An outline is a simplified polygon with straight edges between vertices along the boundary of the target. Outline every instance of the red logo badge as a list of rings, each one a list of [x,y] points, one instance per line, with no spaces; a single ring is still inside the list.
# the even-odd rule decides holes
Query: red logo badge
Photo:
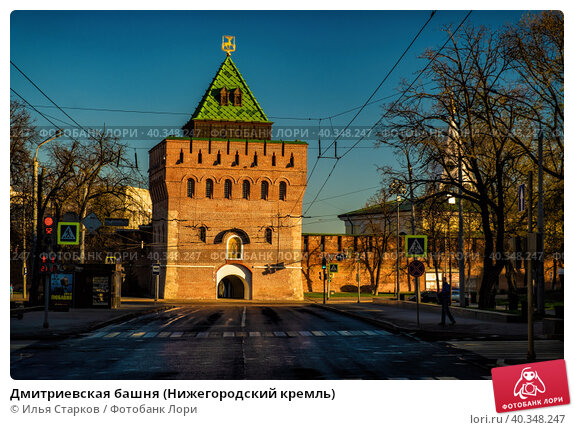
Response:
[[[495,368],[491,372],[497,413],[569,404],[570,403],[565,360],[550,361]]]

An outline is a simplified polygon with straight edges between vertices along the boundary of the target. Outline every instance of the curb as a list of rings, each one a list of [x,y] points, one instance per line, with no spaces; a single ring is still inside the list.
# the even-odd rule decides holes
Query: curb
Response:
[[[464,334],[459,332],[450,336],[443,336],[443,333],[431,330],[426,330],[422,328],[409,328],[392,323],[388,321],[383,321],[358,314],[351,311],[340,309],[319,303],[313,303],[312,306],[318,307],[376,325],[393,333],[397,334],[401,334],[415,340],[423,342],[447,342],[464,338],[470,338],[474,339],[473,334],[469,333]],[[516,340],[521,341],[528,340],[523,336],[510,336],[496,335],[496,341],[503,342],[507,340],[513,341]],[[539,336],[535,336],[535,340],[545,340],[545,338]]]
[[[114,324],[127,321],[146,314],[163,311],[175,307],[168,305],[150,309],[143,309],[138,311],[134,311],[108,320],[91,324],[89,322],[87,325],[74,330],[66,330],[59,332],[42,333],[33,335],[27,334],[17,335],[10,335],[10,340],[60,340],[79,335],[80,334],[89,332]]]
[[[357,319],[375,325],[393,333],[403,335],[418,341],[422,341],[418,337],[414,336],[412,331],[405,328],[392,323],[368,317],[351,312],[318,303],[314,303],[310,305],[321,308],[337,313]]]

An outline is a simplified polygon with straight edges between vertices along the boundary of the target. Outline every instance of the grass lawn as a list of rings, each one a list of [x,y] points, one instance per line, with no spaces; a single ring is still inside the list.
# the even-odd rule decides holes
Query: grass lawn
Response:
[[[357,298],[359,293],[355,292],[332,292],[331,295],[332,298]],[[323,292],[306,292],[304,294],[305,298],[323,298]],[[380,293],[375,297],[395,297],[394,293]],[[361,297],[373,297],[373,295],[369,293],[365,293],[361,292]]]

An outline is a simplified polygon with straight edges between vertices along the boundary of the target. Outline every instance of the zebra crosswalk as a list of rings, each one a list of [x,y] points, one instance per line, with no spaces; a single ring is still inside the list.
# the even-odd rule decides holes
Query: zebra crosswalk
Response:
[[[234,338],[243,337],[255,338],[270,337],[281,338],[304,337],[310,338],[313,337],[321,338],[326,337],[352,337],[361,336],[365,337],[386,336],[390,334],[383,330],[341,330],[337,331],[329,330],[323,330],[281,331],[148,331],[128,330],[124,331],[104,330],[99,330],[88,335],[85,339],[101,339],[105,340],[114,339],[129,339],[133,340],[166,339],[197,338]]]

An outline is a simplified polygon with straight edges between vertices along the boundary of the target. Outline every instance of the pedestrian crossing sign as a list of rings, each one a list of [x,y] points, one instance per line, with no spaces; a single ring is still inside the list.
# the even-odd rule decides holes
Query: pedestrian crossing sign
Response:
[[[422,258],[426,257],[427,253],[427,235],[406,235],[405,238],[405,254],[407,258],[411,257],[414,258]]]
[[[79,245],[79,240],[80,222],[59,222],[57,232],[57,244],[62,245]]]

